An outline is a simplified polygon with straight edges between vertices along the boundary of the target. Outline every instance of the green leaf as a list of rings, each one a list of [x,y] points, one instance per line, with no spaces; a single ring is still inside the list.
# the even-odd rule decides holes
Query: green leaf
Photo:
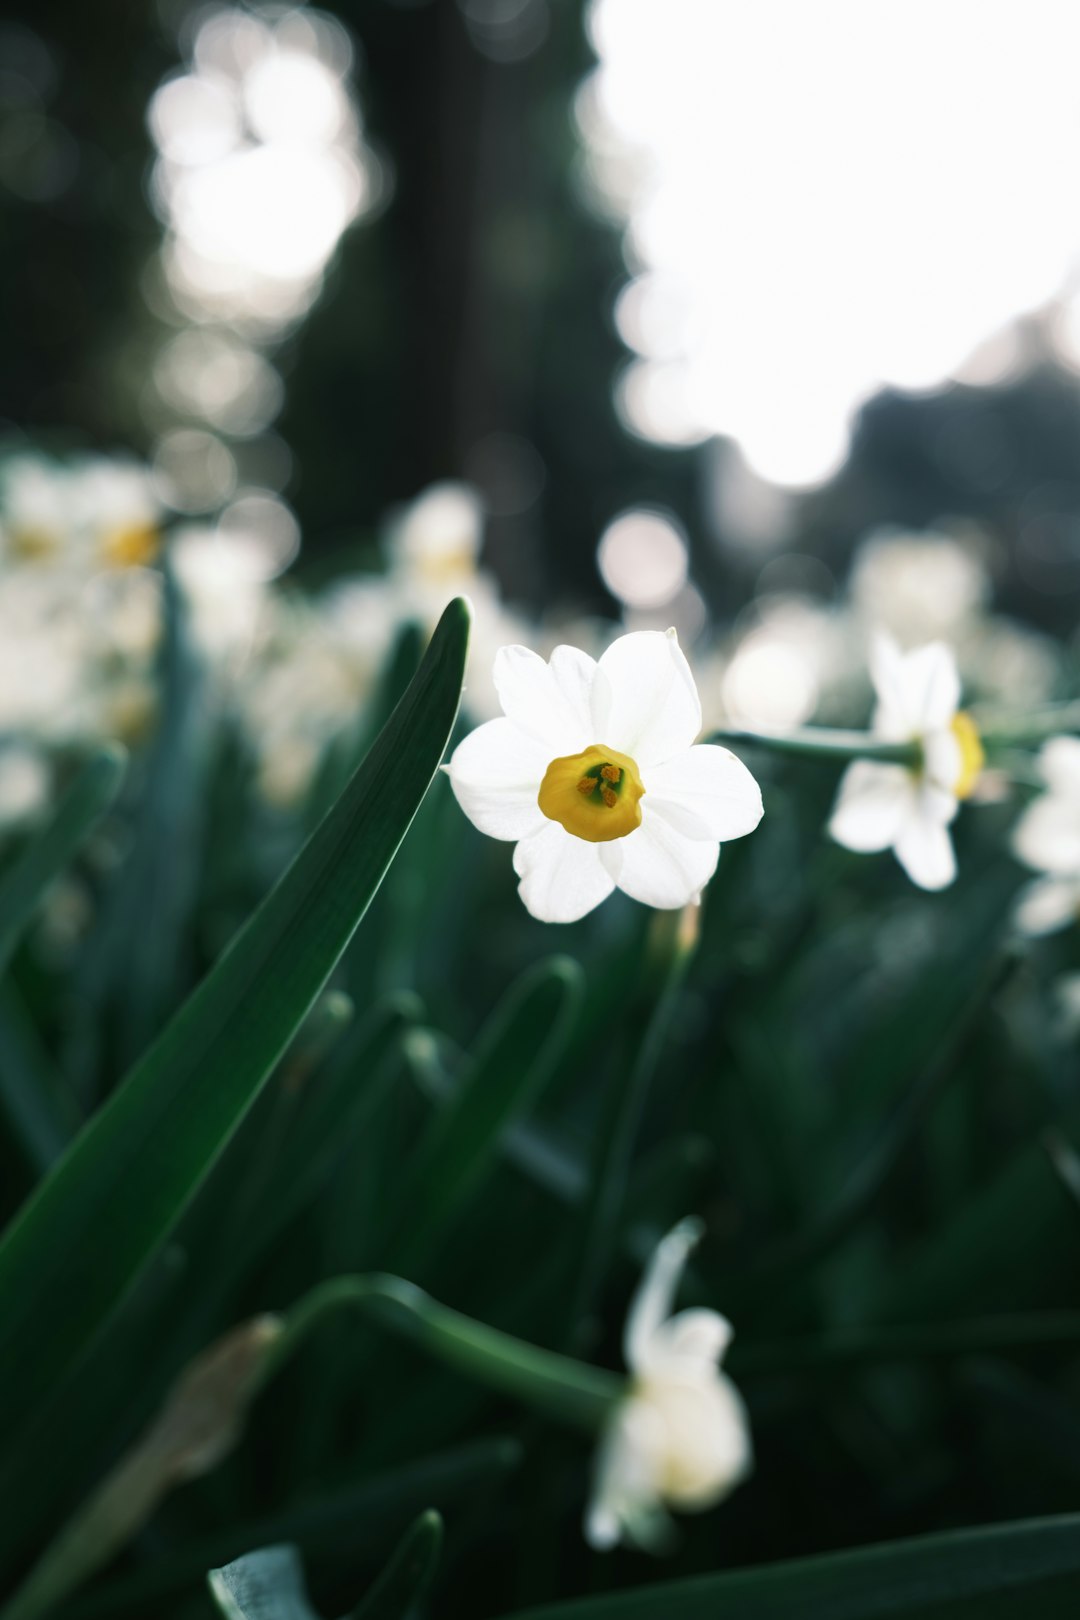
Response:
[[[300,1557],[294,1546],[275,1546],[246,1555],[228,1565],[209,1572],[208,1584],[220,1610],[230,1620],[319,1620],[307,1597]],[[391,1559],[359,1607],[353,1611],[352,1620],[405,1620],[431,1581],[442,1546],[442,1520],[436,1511],[423,1512],[402,1538]]]
[[[364,1600],[354,1612],[353,1620],[406,1620],[429,1586],[434,1575],[442,1545],[442,1519],[437,1512],[429,1510],[416,1520],[401,1540],[390,1561]]]
[[[110,745],[99,750],[87,760],[63,795],[52,819],[32,837],[0,880],[0,974],[4,971],[28,922],[34,914],[46,888],[68,864],[97,820],[115,799],[123,777],[126,757],[122,749]]]
[[[309,1292],[285,1314],[283,1330],[269,1349],[260,1375],[264,1383],[274,1376],[318,1324],[342,1310],[355,1311],[422,1347],[436,1359],[489,1387],[592,1434],[599,1432],[625,1388],[625,1380],[612,1373],[526,1342],[441,1304],[412,1283],[392,1275],[373,1273],[329,1279]]]
[[[563,1051],[569,1028],[581,997],[582,976],[577,964],[563,956],[537,964],[513,984],[482,1032],[473,1061],[451,1099],[444,1104],[421,1141],[405,1175],[398,1200],[400,1219],[408,1223],[387,1264],[409,1272],[416,1271],[434,1241],[441,1237],[495,1161],[505,1130],[534,1103]]]
[[[244,1556],[223,1568],[210,1571],[207,1578],[211,1593],[221,1613],[231,1620],[318,1620],[308,1600],[299,1556],[294,1546],[269,1547]]]
[[[6,1303],[0,1354],[0,1430],[8,1440],[60,1376],[78,1361],[166,1237],[233,1133],[341,957],[400,843],[440,762],[456,714],[468,641],[469,607],[460,599],[447,608],[409,690],[341,798],[222,958],[38,1191],[0,1245],[0,1295]]]
[[[519,1612],[513,1620],[794,1620],[877,1620],[881,1617],[927,1620],[1069,1620],[1075,1616],[1080,1579],[1080,1514],[942,1534],[730,1573],[652,1585],[631,1591]]]
[[[129,1614],[142,1620],[171,1595],[193,1587],[210,1565],[238,1557],[240,1548],[294,1540],[307,1550],[329,1551],[346,1543],[351,1556],[374,1556],[381,1538],[397,1533],[403,1523],[427,1501],[457,1509],[472,1496],[488,1492],[521,1465],[520,1447],[514,1439],[494,1437],[451,1448],[357,1481],[346,1482],[262,1518],[221,1527],[169,1554],[158,1554],[142,1568],[95,1588],[69,1605],[71,1620],[117,1620]]]
[[[21,1001],[11,980],[0,985],[0,1110],[27,1163],[37,1175],[46,1171],[60,1156],[77,1131],[80,1122],[78,1108],[44,1050],[39,1033]]]

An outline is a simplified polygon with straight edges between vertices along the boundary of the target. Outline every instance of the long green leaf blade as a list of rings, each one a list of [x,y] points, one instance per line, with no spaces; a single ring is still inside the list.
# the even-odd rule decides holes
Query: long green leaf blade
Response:
[[[435,1572],[442,1546],[442,1519],[437,1512],[429,1510],[421,1515],[403,1536],[389,1562],[362,1602],[353,1612],[352,1620],[407,1620],[429,1587]]]
[[[521,1612],[513,1620],[790,1620],[883,1620],[883,1616],[927,1620],[1065,1620],[1075,1614],[1080,1583],[1080,1514],[930,1536],[748,1570],[669,1583]]]
[[[0,881],[0,974],[4,971],[25,927],[31,919],[46,888],[67,865],[94,824],[115,798],[124,774],[126,756],[121,748],[112,745],[102,748],[88,759],[65,792],[52,819],[30,840]]]
[[[555,956],[527,971],[511,987],[482,1032],[474,1059],[458,1090],[431,1123],[406,1174],[399,1201],[404,1228],[386,1263],[408,1272],[415,1271],[482,1180],[494,1160],[506,1128],[533,1104],[564,1050],[569,1027],[580,1001],[583,977],[575,961]]]
[[[59,1376],[76,1363],[172,1228],[233,1132],[336,965],[390,863],[437,769],[457,712],[468,639],[469,607],[460,598],[448,607],[409,689],[343,795],[226,953],[31,1200],[0,1246],[0,1297],[3,1301],[3,1336],[0,1342],[0,1431],[9,1437]]]

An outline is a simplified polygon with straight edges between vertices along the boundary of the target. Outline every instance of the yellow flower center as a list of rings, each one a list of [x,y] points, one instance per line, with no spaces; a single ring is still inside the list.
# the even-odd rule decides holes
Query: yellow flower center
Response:
[[[61,541],[60,537],[48,529],[31,527],[12,530],[10,534],[10,548],[16,556],[27,561],[40,561],[50,556],[59,548]]]
[[[628,835],[641,824],[642,814],[639,802],[645,791],[635,760],[601,744],[594,744],[578,754],[555,759],[548,766],[539,790],[538,805],[545,816],[560,823],[572,835],[591,842],[611,841]]]
[[[953,790],[957,799],[966,799],[972,792],[985,762],[985,754],[976,724],[968,713],[960,711],[953,718],[950,728],[959,748],[961,761],[959,775]]]
[[[159,534],[156,526],[149,523],[118,528],[105,534],[101,542],[101,554],[106,564],[118,568],[143,566],[153,560],[159,549]]]

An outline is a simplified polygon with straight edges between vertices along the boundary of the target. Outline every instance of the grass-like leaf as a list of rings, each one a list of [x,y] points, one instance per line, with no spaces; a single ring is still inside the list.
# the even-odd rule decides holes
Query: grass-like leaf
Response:
[[[0,1431],[9,1436],[83,1354],[168,1235],[309,1010],[351,938],[416,812],[442,756],[457,711],[468,639],[469,607],[459,599],[446,610],[415,679],[339,801],[226,953],[31,1200],[0,1246],[0,1295],[5,1301],[0,1357]]]
[[[581,997],[582,975],[575,961],[557,956],[536,965],[514,983],[482,1031],[474,1057],[457,1090],[432,1121],[409,1166],[398,1200],[404,1225],[387,1264],[411,1273],[416,1270],[467,1200],[471,1197],[494,1161],[506,1128],[534,1103],[565,1047],[568,1029]]]
[[[1075,1615],[1080,1578],[1080,1514],[948,1533],[747,1570],[668,1583],[520,1612],[514,1620],[793,1620],[901,1620],[1066,1620]]]
[[[111,745],[102,748],[87,760],[66,790],[53,817],[29,841],[0,880],[0,974],[4,971],[25,927],[32,918],[47,887],[71,860],[95,822],[114,800],[122,781],[126,757],[120,748]]]

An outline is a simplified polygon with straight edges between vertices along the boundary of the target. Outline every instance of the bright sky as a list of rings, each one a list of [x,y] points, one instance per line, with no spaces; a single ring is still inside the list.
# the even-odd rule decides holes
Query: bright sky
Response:
[[[916,390],[939,386],[1018,314],[1046,303],[1071,282],[1080,252],[1080,8],[1076,0],[661,0],[594,0],[590,31],[602,63],[578,100],[592,178],[628,219],[626,253],[635,276],[616,307],[620,332],[639,356],[621,382],[620,405],[633,430],[663,442],[694,442],[719,432],[735,437],[758,473],[781,484],[812,484],[828,476],[844,458],[852,413],[883,383]]]

